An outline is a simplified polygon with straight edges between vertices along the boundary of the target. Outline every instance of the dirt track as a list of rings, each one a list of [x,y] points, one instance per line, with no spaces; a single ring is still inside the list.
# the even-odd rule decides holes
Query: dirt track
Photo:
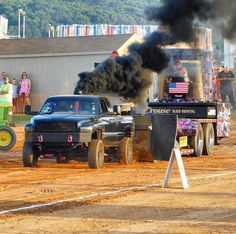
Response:
[[[23,138],[22,128],[17,128],[18,141],[14,150],[2,153],[0,160],[0,213],[0,233],[117,233],[235,233],[236,225],[236,122],[234,122],[232,136],[228,139],[222,140],[220,145],[216,146],[212,156],[196,158],[184,157],[184,163],[189,181],[190,189],[182,190],[176,165],[171,177],[170,188],[166,189],[161,188],[167,165],[167,162],[160,161],[153,163],[135,163],[129,167],[120,165],[116,163],[106,163],[104,168],[100,170],[94,170],[88,169],[87,163],[72,162],[68,164],[56,164],[54,160],[41,160],[38,168],[23,168],[21,160],[21,150]],[[48,202],[54,202],[58,204],[40,207],[33,209],[28,209],[30,205],[41,204],[43,205]],[[153,184],[157,186],[125,191],[131,187],[147,185]],[[14,212],[9,210],[23,208],[26,210]],[[109,190],[112,194],[106,194]],[[57,203],[58,199],[62,201]],[[63,202],[66,198],[68,201]]]

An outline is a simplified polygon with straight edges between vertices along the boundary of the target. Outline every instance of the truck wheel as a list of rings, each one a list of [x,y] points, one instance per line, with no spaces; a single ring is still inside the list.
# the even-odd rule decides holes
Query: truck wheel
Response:
[[[204,136],[203,129],[201,124],[199,124],[199,127],[197,132],[195,136],[190,137],[190,149],[191,147],[194,151],[193,156],[194,156],[198,157],[202,155],[203,151],[204,140]]]
[[[210,155],[212,152],[213,147],[215,143],[215,135],[214,128],[212,123],[207,123],[209,124],[203,124],[204,140],[203,154],[206,155]]]
[[[1,126],[0,129],[0,150],[8,150],[10,149],[15,145],[16,141],[16,135],[12,128],[11,128],[7,126]]]
[[[126,138],[123,138],[119,145],[119,159],[120,163],[122,163],[128,165],[132,163],[132,159],[133,149],[131,139],[128,137],[124,137]]]
[[[56,158],[56,162],[60,164],[65,163],[69,163],[70,162],[70,158],[69,157],[59,156],[57,157]]]
[[[89,143],[88,152],[88,162],[89,168],[101,168],[103,166],[104,160],[104,149],[103,142],[100,140],[91,140],[93,141]]]
[[[38,160],[39,154],[38,150],[34,149],[33,148],[32,143],[28,142],[24,142],[23,149],[23,161],[24,167],[35,167],[37,166],[37,162]]]

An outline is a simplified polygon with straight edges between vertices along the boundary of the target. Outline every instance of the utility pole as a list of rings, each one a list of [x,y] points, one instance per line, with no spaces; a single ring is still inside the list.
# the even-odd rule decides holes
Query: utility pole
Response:
[[[18,9],[18,36],[19,40],[21,36],[21,15],[22,9]]]
[[[23,38],[25,38],[25,12],[22,12],[23,20]]]
[[[18,9],[18,37],[20,40],[21,36],[21,15],[23,19],[23,23],[22,32],[23,36],[21,37],[25,38],[25,11],[21,10],[23,9]]]

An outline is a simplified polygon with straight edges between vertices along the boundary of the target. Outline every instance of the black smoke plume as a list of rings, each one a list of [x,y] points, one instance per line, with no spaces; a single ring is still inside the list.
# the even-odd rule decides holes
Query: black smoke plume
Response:
[[[150,71],[156,72],[160,72],[168,66],[169,59],[162,49],[163,45],[170,45],[179,42],[189,42],[193,41],[193,24],[197,21],[218,20],[224,34],[226,38],[231,39],[235,36],[236,28],[236,23],[235,0],[163,0],[161,6],[157,7],[149,7],[145,12],[149,20],[157,22],[163,28],[159,32],[155,32],[145,38],[143,43],[135,43],[130,46],[129,51],[129,55],[120,57],[110,58],[100,64],[91,72],[83,72],[79,74],[79,80],[75,89],[74,94],[82,93],[86,94],[113,93],[123,97],[132,99],[133,101],[138,102],[145,96],[145,92],[151,84]]]
[[[222,32],[223,37],[228,40],[233,41],[235,41],[236,37],[236,1],[234,0],[215,0],[218,2],[215,4],[215,8],[214,10],[216,13],[215,18],[217,15],[217,22]]]
[[[213,1],[201,0],[165,0],[160,7],[151,7],[147,8],[145,12],[149,20],[157,22],[161,22],[161,25],[167,27],[173,37],[173,41],[177,41],[190,42],[193,40],[193,24],[196,19],[205,20],[214,17],[214,11],[211,11],[213,5]]]
[[[109,93],[112,94],[116,94],[123,97],[127,99],[131,99],[134,101],[139,102],[141,97],[143,99],[143,91],[151,85],[151,81],[150,72],[148,72],[142,68],[142,59],[140,55],[136,53],[131,53],[130,55],[121,57],[117,57],[108,59],[95,68],[92,72],[83,72],[79,74],[80,78],[74,93],[77,94],[82,90],[82,93],[87,94],[105,94]]]
[[[236,0],[162,0],[162,5],[159,7],[155,7],[155,6],[147,8],[145,12],[149,20],[162,23],[160,24],[167,27],[176,41],[192,42],[193,38],[193,24],[198,21],[204,22],[210,20],[215,22],[220,28],[222,32],[223,37],[229,40],[235,39],[236,25]]]
[[[151,73],[150,71],[160,72],[168,66],[169,60],[168,56],[164,52],[161,47],[168,35],[160,32],[155,32],[142,43],[135,43],[130,46],[129,51],[129,55],[120,57],[109,58],[99,65],[91,72],[83,72],[79,74],[80,78],[75,89],[74,94],[82,93],[87,94],[112,93],[133,101],[138,103],[147,94],[145,93],[152,83]]]

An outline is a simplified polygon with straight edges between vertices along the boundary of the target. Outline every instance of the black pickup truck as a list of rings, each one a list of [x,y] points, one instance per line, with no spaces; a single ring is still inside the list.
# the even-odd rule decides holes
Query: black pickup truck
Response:
[[[101,168],[104,162],[104,156],[110,156],[108,154],[117,155],[120,163],[130,164],[132,161],[132,142],[134,134],[134,124],[132,116],[123,116],[113,111],[109,111],[110,103],[108,99],[104,97],[83,95],[69,95],[67,96],[52,96],[47,98],[38,112],[31,111],[31,106],[26,106],[25,113],[35,115],[25,126],[25,140],[23,148],[23,163],[25,167],[35,167],[39,157],[52,158],[54,157],[58,163],[69,162],[69,160],[82,157],[88,160],[88,164],[90,168]]]

